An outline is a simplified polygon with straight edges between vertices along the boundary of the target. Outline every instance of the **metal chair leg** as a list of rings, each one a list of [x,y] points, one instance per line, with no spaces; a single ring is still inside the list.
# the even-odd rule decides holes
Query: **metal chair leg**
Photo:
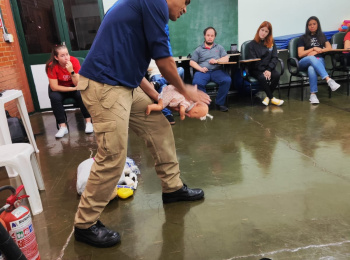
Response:
[[[290,89],[291,85],[292,75],[290,77],[288,88],[288,99],[289,101],[290,93]]]
[[[347,86],[348,84],[347,92],[347,96],[349,96],[350,88],[350,72],[348,72],[347,75]]]
[[[253,106],[253,100],[252,87],[251,82],[249,86],[250,86],[251,102],[251,106]]]
[[[277,86],[278,88],[279,99],[281,99],[280,86],[279,81]]]
[[[302,81],[301,88],[301,101],[303,101],[303,96],[304,92],[303,94],[304,88],[304,81]]]

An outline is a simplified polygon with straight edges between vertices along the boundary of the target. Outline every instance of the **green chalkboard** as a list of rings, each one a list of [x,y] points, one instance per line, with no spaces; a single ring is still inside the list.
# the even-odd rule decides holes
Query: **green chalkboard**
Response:
[[[187,13],[183,15],[175,22],[169,21],[170,36],[170,40],[174,57],[179,56],[186,56],[194,51],[194,49],[204,41],[203,34],[203,30],[207,27],[211,26],[215,28],[217,32],[217,36],[215,42],[222,45],[226,51],[229,50],[232,43],[238,43],[238,0],[192,0],[190,4],[187,8]]]

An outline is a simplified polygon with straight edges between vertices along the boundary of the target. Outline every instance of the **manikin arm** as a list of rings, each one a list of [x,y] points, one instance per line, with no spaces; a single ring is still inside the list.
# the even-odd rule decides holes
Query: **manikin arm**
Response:
[[[146,115],[148,115],[153,111],[162,111],[163,107],[163,103],[162,99],[159,99],[158,104],[152,104],[147,106]]]
[[[180,119],[183,120],[185,119],[186,112],[185,111],[185,107],[181,105],[180,106],[180,110],[179,111],[180,115]]]

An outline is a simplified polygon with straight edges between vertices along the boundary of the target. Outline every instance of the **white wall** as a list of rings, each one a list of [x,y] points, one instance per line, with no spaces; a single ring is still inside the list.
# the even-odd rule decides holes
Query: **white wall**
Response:
[[[47,75],[45,71],[45,64],[41,64],[37,65],[31,65],[31,68],[35,86],[38,98],[39,104],[41,109],[51,108],[51,104],[50,100],[48,96],[48,89],[49,81]]]
[[[239,47],[244,41],[253,39],[257,29],[262,22],[266,20],[273,24],[273,37],[306,32],[305,31],[306,20],[311,16],[317,16],[320,20],[323,31],[330,31],[337,30],[343,21],[350,18],[350,0],[334,0],[336,1],[322,0],[313,1],[305,0],[294,0],[290,1],[282,0],[283,1],[275,0],[238,0],[238,35]]]
[[[106,13],[109,8],[116,2],[118,1],[116,0],[103,0],[104,13]]]

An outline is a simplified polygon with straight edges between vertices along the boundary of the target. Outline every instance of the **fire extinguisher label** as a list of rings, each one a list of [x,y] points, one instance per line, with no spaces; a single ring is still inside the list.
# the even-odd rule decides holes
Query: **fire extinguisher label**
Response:
[[[10,222],[10,225],[11,229],[24,225],[25,225],[25,222],[27,222],[31,220],[31,218],[29,214],[27,215],[22,219],[16,221]]]
[[[22,215],[28,212],[28,209],[25,208],[21,206],[17,208],[10,213],[15,216],[17,218],[18,218]]]
[[[33,226],[29,210],[21,206],[11,212],[13,216],[23,217],[20,219],[9,222],[11,229],[9,233],[12,238],[17,244],[27,258],[29,260],[36,260],[40,259],[38,248],[38,244],[37,244]],[[26,214],[27,215],[23,215],[23,213]]]

